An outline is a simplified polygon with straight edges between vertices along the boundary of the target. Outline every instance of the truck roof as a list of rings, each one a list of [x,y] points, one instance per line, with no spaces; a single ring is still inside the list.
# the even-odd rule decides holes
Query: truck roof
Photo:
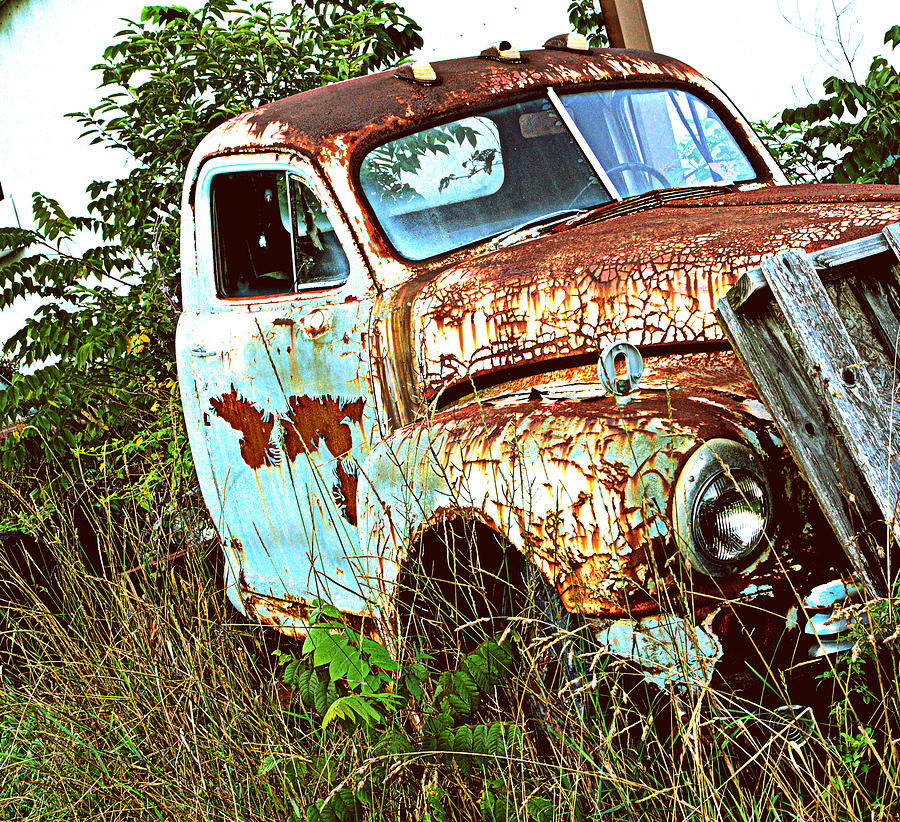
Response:
[[[591,48],[588,53],[547,48],[521,53],[521,62],[509,63],[478,56],[433,62],[438,81],[435,85],[423,85],[402,78],[409,70],[401,67],[312,89],[268,104],[241,115],[216,128],[201,144],[194,158],[195,167],[205,157],[232,150],[282,146],[298,150],[328,163],[365,145],[371,145],[426,122],[500,102],[533,89],[634,81],[687,83],[708,89],[720,99],[722,94],[708,80],[681,61],[659,54],[636,50]]]

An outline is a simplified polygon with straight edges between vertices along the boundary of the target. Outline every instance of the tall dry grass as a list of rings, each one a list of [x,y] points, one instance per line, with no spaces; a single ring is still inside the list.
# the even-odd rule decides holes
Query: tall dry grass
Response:
[[[631,687],[612,661],[593,652],[574,626],[553,637],[534,610],[505,626],[517,645],[515,672],[479,690],[475,709],[468,713],[441,696],[437,675],[425,681],[424,692],[378,724],[336,721],[323,730],[321,711],[284,687],[272,654],[273,642],[227,607],[216,562],[194,506],[171,502],[164,518],[150,517],[140,499],[119,498],[113,505],[98,493],[80,501],[80,515],[69,500],[57,500],[55,513],[30,511],[36,545],[23,553],[7,548],[3,575],[0,702],[0,818],[22,820],[86,819],[221,820],[293,819],[554,820],[888,820],[900,814],[896,736],[900,678],[889,642],[872,645],[869,634],[885,638],[894,628],[883,605],[873,604],[870,628],[860,627],[858,650],[837,665],[831,683],[836,695],[831,713],[786,724],[757,706],[738,705],[726,691],[666,693]],[[501,752],[478,748],[461,729],[500,724],[519,731]],[[443,711],[457,750],[449,750],[427,723]],[[551,676],[544,647],[565,646],[567,663]],[[85,510],[105,562],[85,548]],[[0,505],[27,506],[7,480]],[[300,646],[282,646],[309,668]]]

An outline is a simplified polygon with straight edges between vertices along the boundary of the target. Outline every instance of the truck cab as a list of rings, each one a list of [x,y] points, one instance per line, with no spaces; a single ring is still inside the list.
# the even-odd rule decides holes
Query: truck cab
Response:
[[[717,676],[738,682],[765,664],[787,670],[844,647],[846,630],[821,615],[859,595],[852,569],[790,459],[776,428],[715,320],[715,303],[736,280],[769,256],[792,248],[813,252],[874,234],[900,218],[900,186],[790,185],[752,128],[714,84],[678,60],[650,52],[592,48],[575,36],[558,36],[539,50],[520,52],[507,42],[457,60],[408,65],[298,94],[235,117],[204,138],[190,163],[184,187],[182,242],[183,311],[176,336],[179,379],[190,443],[203,495],[226,552],[229,598],[242,613],[287,633],[303,633],[313,600],[324,600],[389,634],[403,611],[429,605],[409,589],[422,575],[442,578],[441,592],[478,579],[489,607],[509,608],[495,581],[514,557],[517,577],[539,583],[568,615],[577,615],[602,651],[628,660],[655,684],[702,686]],[[474,603],[464,617],[480,618]]]

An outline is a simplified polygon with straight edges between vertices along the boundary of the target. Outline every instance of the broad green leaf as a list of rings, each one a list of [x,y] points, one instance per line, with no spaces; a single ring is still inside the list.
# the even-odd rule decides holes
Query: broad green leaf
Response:
[[[336,719],[358,722],[369,725],[378,723],[383,721],[383,715],[365,698],[358,695],[347,695],[338,698],[332,703],[323,716],[321,727],[325,728]]]

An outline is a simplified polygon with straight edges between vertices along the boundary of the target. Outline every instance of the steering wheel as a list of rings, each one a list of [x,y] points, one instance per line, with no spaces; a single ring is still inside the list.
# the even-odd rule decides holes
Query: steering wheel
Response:
[[[642,171],[650,177],[656,178],[666,188],[671,187],[671,184],[664,174],[652,166],[641,162],[624,162],[606,169],[607,175],[620,174],[627,171]]]

